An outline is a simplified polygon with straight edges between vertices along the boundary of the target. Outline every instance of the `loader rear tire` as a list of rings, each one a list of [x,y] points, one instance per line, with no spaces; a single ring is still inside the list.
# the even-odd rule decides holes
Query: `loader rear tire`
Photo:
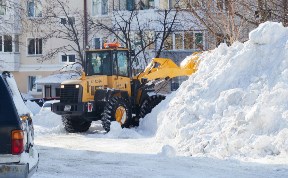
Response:
[[[73,116],[73,117],[69,115],[63,115],[62,118],[62,122],[66,131],[70,133],[82,132],[86,132],[90,127],[91,125],[91,121],[87,121],[84,119],[80,117]]]
[[[102,125],[105,131],[107,132],[111,131],[110,130],[111,121],[118,121],[122,128],[127,127],[131,126],[130,125],[132,114],[131,107],[128,101],[122,97],[114,96],[107,102],[107,103],[105,107],[104,106],[104,111],[102,117]]]
[[[148,113],[151,113],[152,109],[156,106],[163,100],[165,99],[165,96],[161,95],[152,95],[154,96],[150,96],[146,99],[144,101],[141,106],[139,115],[136,119],[135,117],[134,124],[132,125],[138,126],[139,124],[139,120],[140,118],[144,118]]]

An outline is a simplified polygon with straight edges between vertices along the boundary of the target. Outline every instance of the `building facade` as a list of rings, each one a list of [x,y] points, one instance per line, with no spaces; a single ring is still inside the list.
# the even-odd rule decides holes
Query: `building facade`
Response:
[[[155,39],[155,36],[161,36],[165,28],[170,26],[163,26],[164,22],[170,24],[174,14],[177,12],[177,19],[173,27],[169,30],[169,34],[164,42],[163,49],[160,57],[167,57],[171,58],[178,64],[187,56],[191,54],[195,51],[213,49],[219,42],[212,40],[206,27],[201,25],[189,10],[192,5],[196,7],[200,3],[205,3],[205,1],[193,0],[85,0],[81,1],[69,0],[63,2],[67,10],[68,16],[64,17],[62,12],[52,16],[57,21],[52,25],[45,20],[49,11],[53,10],[53,6],[54,1],[36,0],[0,0],[0,70],[4,70],[11,71],[14,75],[21,92],[30,94],[36,97],[50,97],[59,95],[59,81],[54,83],[50,79],[50,83],[41,82],[37,84],[37,79],[44,78],[58,73],[64,67],[75,62],[79,59],[79,53],[72,50],[66,50],[64,53],[60,48],[64,46],[77,47],[71,40],[63,38],[58,38],[55,35],[48,39],[45,35],[47,31],[52,31],[56,28],[61,28],[70,23],[77,24],[81,24],[79,28],[83,30],[83,34],[79,34],[80,47],[83,52],[85,48],[102,49],[105,42],[118,41],[116,36],[111,33],[105,28],[97,30],[91,27],[99,22],[109,27],[115,27],[123,15],[127,16],[135,11],[141,27],[145,26],[144,30],[146,37],[142,41]],[[141,41],[139,38],[138,32],[139,22],[133,19],[129,33],[132,43],[131,48],[137,49]],[[145,53],[149,58],[154,57],[156,53],[161,45],[161,40],[157,40],[146,48]],[[227,3],[226,0],[215,0],[216,4],[224,8]],[[55,48],[59,49],[54,55],[49,58],[49,52]],[[166,22],[163,17],[168,10],[169,14]],[[33,23],[37,21],[37,26]],[[76,10],[79,14],[75,15]]]

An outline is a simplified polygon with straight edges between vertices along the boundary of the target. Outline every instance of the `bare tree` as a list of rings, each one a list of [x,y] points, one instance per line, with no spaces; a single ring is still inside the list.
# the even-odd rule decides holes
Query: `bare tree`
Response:
[[[144,2],[140,1],[135,8],[130,11],[113,11],[112,19],[112,23],[108,24],[104,21],[98,20],[93,22],[95,29],[100,32],[106,31],[108,36],[114,36],[116,41],[121,42],[127,49],[135,50],[135,54],[132,58],[132,63],[136,65],[144,61],[145,65],[148,63],[151,56],[151,51],[156,50],[154,57],[159,57],[164,49],[164,43],[168,36],[172,33],[178,19],[176,18],[179,11],[175,9],[163,10],[156,9],[153,17],[143,17],[143,12],[139,9],[143,9],[143,3]],[[156,49],[156,42],[159,43]],[[148,52],[150,49],[150,53]]]
[[[229,43],[233,43],[235,41],[242,41],[247,39],[249,31],[265,21],[269,20],[281,22],[285,25],[287,25],[288,18],[287,11],[287,0],[198,0],[192,1],[186,0],[190,11],[199,21],[201,25],[205,26],[210,33],[217,41],[221,42],[225,41]]]
[[[156,53],[155,57],[160,57],[161,54],[165,47],[165,42],[167,38],[171,35],[174,30],[175,27],[178,21],[177,16],[179,11],[176,9],[174,10],[170,9],[168,10],[164,10],[159,12],[160,17],[161,18],[156,21],[160,24],[161,24],[162,33],[161,35],[159,34],[156,36],[161,40],[158,40],[160,43]]]
[[[76,8],[74,10],[69,4],[69,0],[57,0],[53,1],[47,1],[43,9],[43,18],[34,19],[30,20],[32,26],[35,31],[39,32],[45,44],[49,40],[58,42],[52,45],[54,46],[50,50],[45,52],[38,60],[42,62],[55,58],[59,53],[63,53],[65,55],[72,53],[76,54],[76,60],[74,64],[80,64],[84,69],[85,65],[84,53],[85,43],[85,38],[84,34],[86,29],[85,22],[84,14],[82,9],[80,10]],[[92,29],[88,28],[87,31],[89,34]],[[90,17],[87,13],[87,18],[91,18]]]

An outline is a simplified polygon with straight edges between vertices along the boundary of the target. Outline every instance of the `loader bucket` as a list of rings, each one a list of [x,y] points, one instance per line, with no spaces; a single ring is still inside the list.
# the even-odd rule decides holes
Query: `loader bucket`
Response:
[[[185,69],[192,70],[195,72],[196,72],[200,61],[199,59],[201,52],[195,52],[190,56],[188,56],[181,62],[180,67],[181,69]]]
[[[199,59],[200,53],[194,53],[186,58],[185,58],[183,62],[181,63],[180,68],[173,60],[166,58],[153,58],[153,59],[143,72],[139,74],[136,78],[137,79],[145,78],[149,81],[151,80],[163,78],[162,79],[169,77],[167,78],[172,78],[182,76],[189,76],[196,72],[199,63]]]

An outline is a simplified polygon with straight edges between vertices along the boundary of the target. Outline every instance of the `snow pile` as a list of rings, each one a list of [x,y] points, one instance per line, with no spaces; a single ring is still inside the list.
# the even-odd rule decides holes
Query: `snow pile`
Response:
[[[156,132],[156,138],[167,143],[177,145],[177,151],[190,155],[200,155],[213,156],[222,158],[229,157],[244,157],[257,158],[273,156],[288,156],[288,120],[288,28],[284,28],[281,23],[266,22],[250,33],[250,40],[243,44],[238,42],[229,47],[224,44],[221,45],[215,50],[203,53],[200,57],[201,61],[198,72],[185,81],[177,91],[154,109],[141,123],[141,128]]]
[[[175,157],[176,156],[176,152],[174,148],[172,146],[168,145],[164,145],[162,148],[160,153],[158,153],[158,155],[168,157]]]
[[[26,104],[26,106],[30,109],[33,114],[34,115],[38,114],[41,109],[41,107],[35,102],[33,102],[29,100],[27,100],[25,104]]]
[[[61,116],[57,115],[50,111],[43,111],[45,112],[41,112],[33,117],[33,121],[35,129],[35,135],[58,134],[65,134],[66,132],[62,123],[62,121]]]
[[[122,130],[122,128],[118,122],[114,121],[112,121],[110,127],[110,131],[105,135],[104,136],[104,137],[109,138],[119,138],[126,139],[131,138],[129,139],[136,138],[141,138],[142,136],[136,132],[136,130],[132,128],[131,129],[123,128]]]

